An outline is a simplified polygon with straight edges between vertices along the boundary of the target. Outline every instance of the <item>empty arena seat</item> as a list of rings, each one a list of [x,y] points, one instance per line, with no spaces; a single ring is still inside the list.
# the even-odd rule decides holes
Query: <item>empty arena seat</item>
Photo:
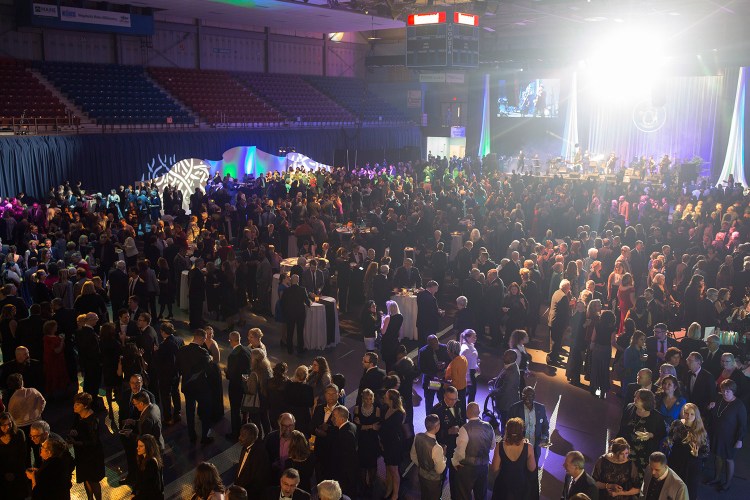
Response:
[[[43,85],[37,79],[28,69],[27,62],[5,59],[0,62],[0,117],[12,119],[23,117],[30,120],[35,118],[66,119],[66,112],[65,105]]]

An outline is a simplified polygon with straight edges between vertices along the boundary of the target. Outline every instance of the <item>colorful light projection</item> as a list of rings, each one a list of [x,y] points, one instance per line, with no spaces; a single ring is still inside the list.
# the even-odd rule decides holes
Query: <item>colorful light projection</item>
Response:
[[[243,146],[230,149],[224,152],[220,161],[204,160],[210,167],[211,177],[218,173],[222,176],[229,174],[234,178],[242,180],[247,176],[257,177],[270,172],[283,172],[290,168],[302,168],[306,170],[315,170],[321,168],[331,170],[330,166],[319,163],[302,154],[293,152],[283,156],[276,156],[263,151],[254,146]]]

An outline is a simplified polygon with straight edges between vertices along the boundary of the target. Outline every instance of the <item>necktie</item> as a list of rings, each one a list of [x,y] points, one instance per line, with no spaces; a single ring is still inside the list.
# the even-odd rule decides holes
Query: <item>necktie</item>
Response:
[[[665,341],[661,340],[659,342],[659,352],[663,354],[665,352],[664,347],[664,342]]]
[[[690,392],[692,393],[694,386],[695,383],[697,378],[697,374],[693,372],[691,372],[690,387]]]
[[[313,282],[313,293],[316,289],[317,291],[316,280],[316,272],[312,272]]]

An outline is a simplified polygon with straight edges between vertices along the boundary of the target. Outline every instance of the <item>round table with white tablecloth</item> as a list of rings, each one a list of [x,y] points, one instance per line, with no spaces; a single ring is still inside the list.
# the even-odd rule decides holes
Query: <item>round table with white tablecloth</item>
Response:
[[[337,345],[340,341],[340,334],[338,312],[336,306],[336,300],[331,297],[320,296],[318,301],[313,301],[311,305],[307,310],[303,336],[306,349],[322,350],[329,346]],[[333,310],[331,318],[334,322],[329,336],[326,308],[323,302],[328,303],[328,307],[332,306]]]
[[[417,298],[415,294],[402,295],[401,293],[394,295],[390,298],[398,305],[403,318],[403,322],[400,333],[400,338],[415,340],[418,340],[418,334],[416,325],[417,317]]]
[[[463,234],[459,232],[452,232],[451,235],[450,258],[451,261],[455,259],[457,254],[463,246]]]

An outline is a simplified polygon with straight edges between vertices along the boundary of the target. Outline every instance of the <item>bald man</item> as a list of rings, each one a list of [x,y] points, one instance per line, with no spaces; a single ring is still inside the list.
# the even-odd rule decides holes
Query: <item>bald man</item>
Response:
[[[475,499],[486,499],[489,458],[495,446],[495,434],[490,424],[480,419],[481,409],[475,401],[467,406],[466,414],[468,419],[467,423],[459,429],[456,441],[456,448],[451,459],[451,463],[457,472],[457,483],[455,489],[455,500],[471,500],[473,491]]]

